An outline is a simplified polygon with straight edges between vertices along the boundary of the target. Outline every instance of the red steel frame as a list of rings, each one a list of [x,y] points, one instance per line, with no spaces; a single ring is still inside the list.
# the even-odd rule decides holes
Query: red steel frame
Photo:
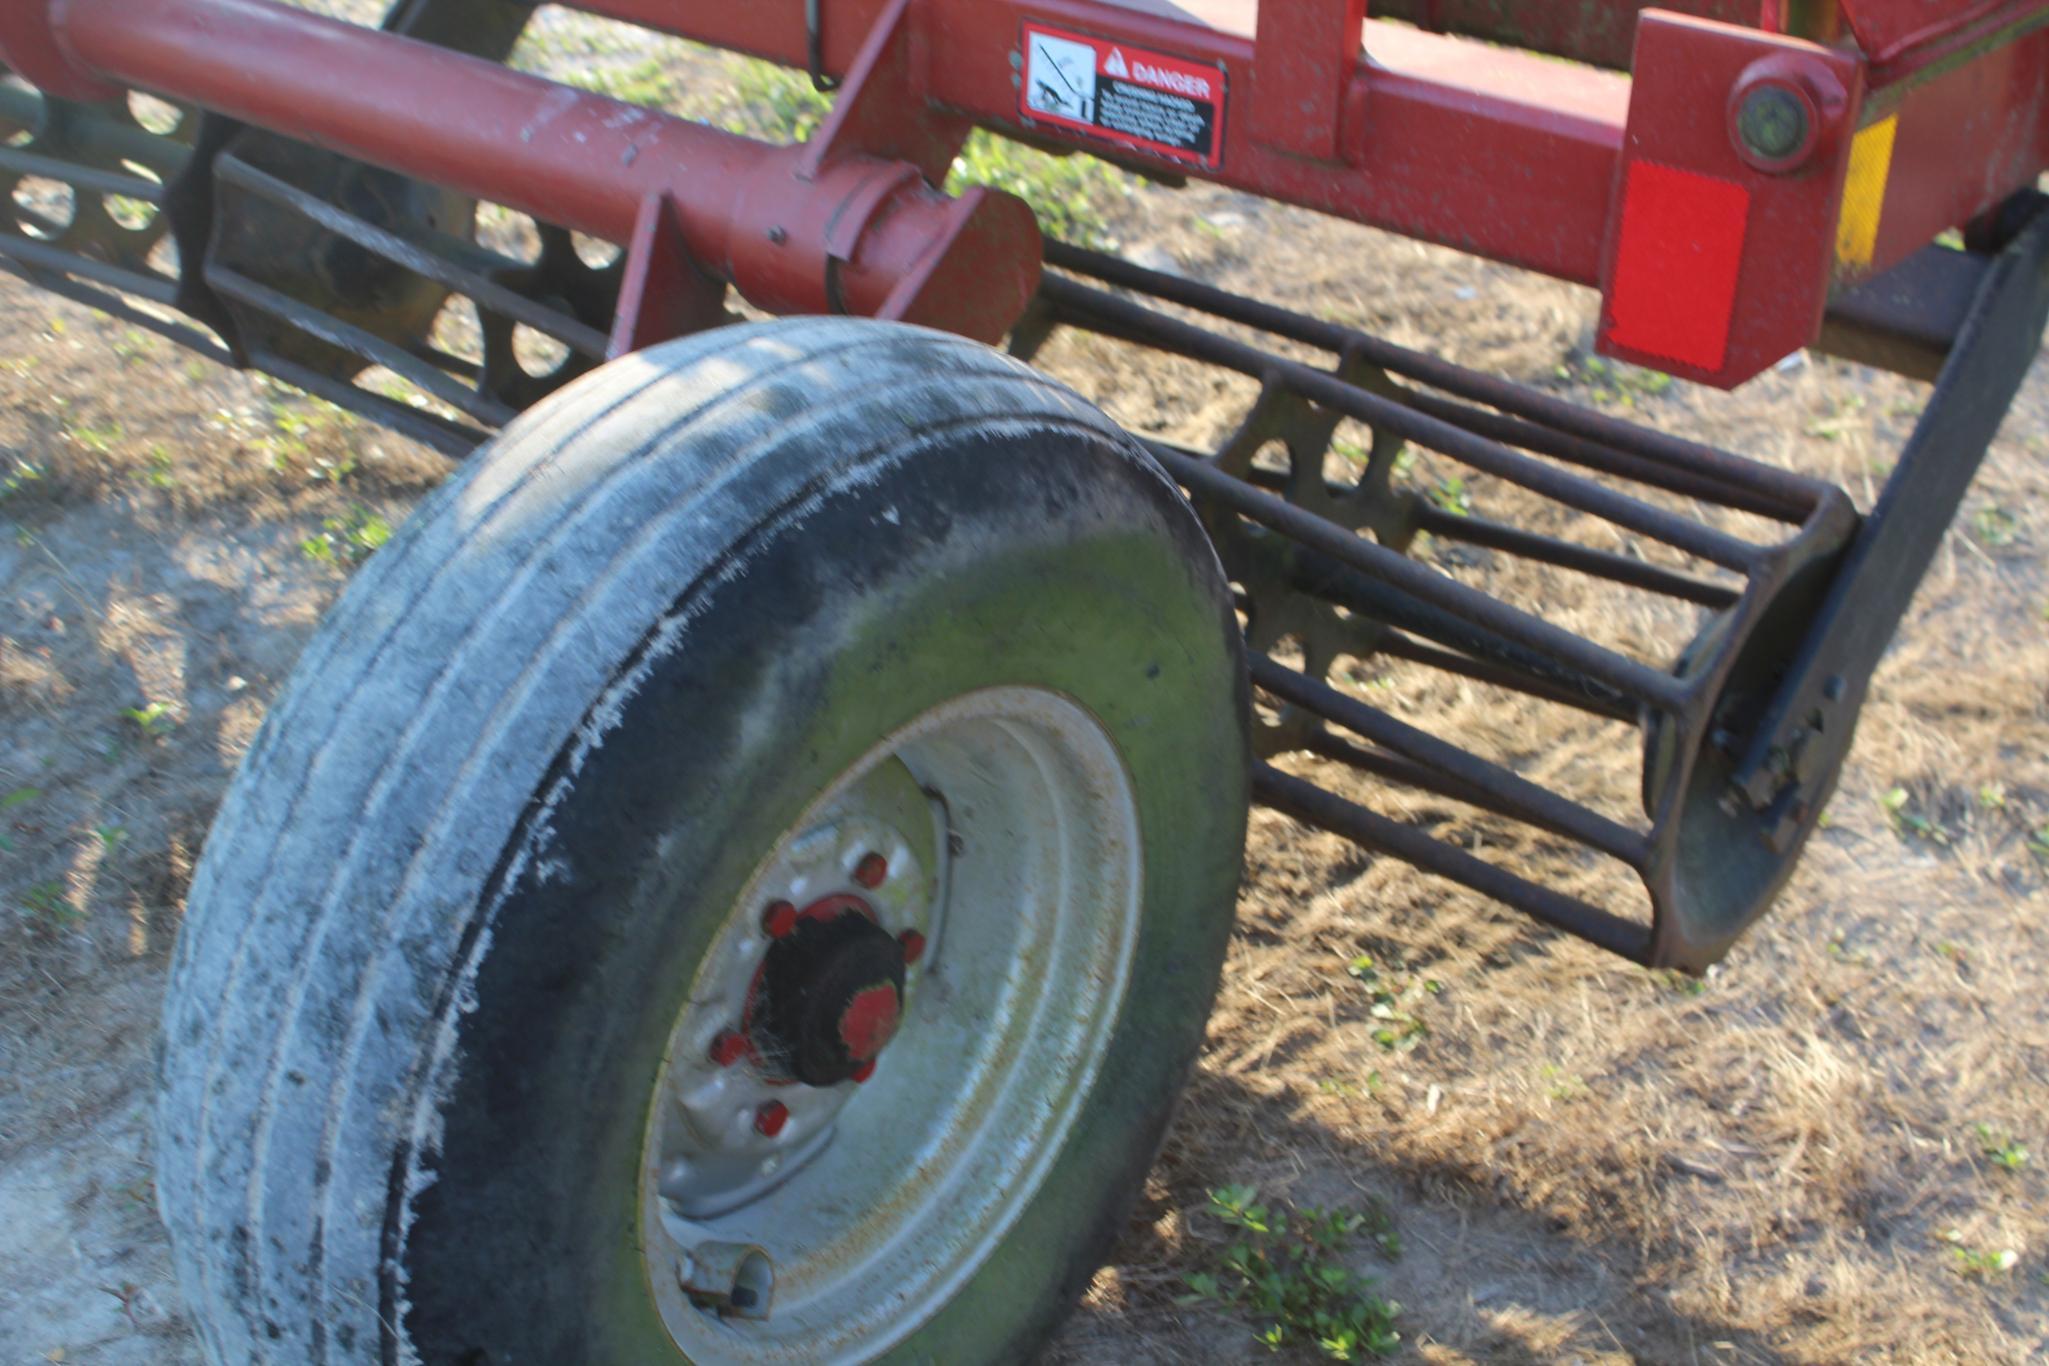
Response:
[[[2049,0],[1694,0],[1680,13],[1614,0],[1499,6],[1491,0],[1395,0],[1391,13],[1615,64],[1631,31],[1634,79],[1369,18],[1355,0],[821,0],[815,33],[799,0],[697,7],[672,0],[577,0],[576,8],[800,67],[845,81],[835,115],[807,149],[773,149],[429,48],[251,0],[18,0],[0,18],[0,57],[50,93],[88,98],[125,85],[167,94],[619,241],[637,241],[643,279],[689,280],[650,261],[659,244],[772,309],[904,316],[991,338],[1013,322],[1038,280],[1037,234],[1014,200],[978,191],[955,202],[933,189],[971,124],[1207,179],[1602,289],[1602,350],[1721,386],[1734,385],[1816,338],[1831,289],[1885,270],[1947,228],[1969,223],[2049,168]],[[1219,73],[1221,162],[1202,166],[1029,116],[1019,93],[1027,24]],[[1798,152],[1770,162],[1737,135],[1737,108],[1759,86],[1790,95],[1808,124]],[[665,328],[642,325],[626,341],[647,341]],[[678,327],[693,310],[664,305]]]

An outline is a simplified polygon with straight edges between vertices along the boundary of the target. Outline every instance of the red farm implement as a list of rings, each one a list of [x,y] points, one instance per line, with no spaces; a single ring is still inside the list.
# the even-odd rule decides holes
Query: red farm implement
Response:
[[[1640,963],[1704,971],[1766,910],[1821,816],[1876,665],[2036,353],[2049,309],[2049,4],[2042,0],[1570,0],[1188,0],[578,0],[572,8],[804,70],[834,103],[809,142],[774,146],[511,69],[535,9],[512,0],[401,0],[375,29],[260,0],[12,0],[0,15],[0,262],[31,281],[346,406],[469,462],[355,578],[247,755],[196,874],[167,1006],[157,1183],[195,1319],[221,1361],[984,1361],[1030,1355],[1096,1265],[1152,1154],[1201,1035],[1229,930],[1250,800],[1410,862]],[[1318,210],[1597,289],[1602,353],[1723,389],[1810,347],[1931,382],[1926,409],[1871,507],[1832,486],[1332,324],[1042,236],[1030,206],[1005,192],[940,188],[972,129]],[[1335,661],[1378,657],[1458,676],[1630,728],[1639,820],[1589,806],[1344,691]],[[1136,438],[1025,364],[1062,331],[1220,368],[1257,395],[1214,450]],[[1299,752],[1539,830],[1640,880],[1641,905],[1582,901],[1305,778]],[[1662,654],[1584,637],[1413,550],[1427,539],[1573,576],[1687,624]],[[1566,515],[1513,524],[1445,509],[1396,477],[1415,450],[1449,458]],[[542,248],[516,261],[479,239],[479,201],[531,215]],[[449,300],[474,304],[482,343],[468,360],[435,341]],[[538,333],[559,358],[535,367],[515,343]],[[621,248],[594,266],[577,235]]]

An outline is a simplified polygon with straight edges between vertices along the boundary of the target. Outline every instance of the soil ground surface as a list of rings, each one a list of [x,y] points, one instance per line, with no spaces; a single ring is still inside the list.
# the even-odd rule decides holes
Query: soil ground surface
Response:
[[[1238,927],[1206,1052],[1131,1226],[1053,1351],[1077,1364],[1255,1359],[1252,1321],[1185,1298],[1187,1276],[1215,1269],[1230,1239],[1206,1211],[1208,1191],[1249,1184],[1270,1200],[1365,1210],[1392,1233],[1347,1255],[1396,1302],[1405,1356],[1431,1362],[2012,1362],[2049,1359],[2049,479],[2049,369],[2038,364],[1880,671],[1830,814],[1775,913],[1700,982],[1636,969],[1443,882],[1267,811],[1255,811]],[[197,1359],[153,1207],[148,1116],[160,988],[192,866],[239,757],[347,573],[449,468],[448,462],[280,386],[194,359],[123,323],[0,278],[0,1362],[164,1363]],[[1925,386],[1808,356],[1724,396],[1589,359],[1594,297],[1569,286],[1222,191],[1145,188],[1112,204],[1106,231],[1120,252],[1840,484],[1867,506],[1927,397]],[[1348,661],[1336,681],[1399,716],[1625,816],[1641,740],[1634,730],[1409,666]],[[1066,334],[1038,361],[1145,435],[1201,445],[1227,433],[1250,394],[1241,380]],[[1285,766],[1574,894],[1614,900],[1628,889],[1596,865],[1476,812],[1298,756]],[[1418,554],[1566,626],[1647,649],[1685,638],[1693,619],[1438,542]],[[1642,553],[1632,539],[1424,453],[1401,476],[1445,507],[1544,524],[1602,547]]]

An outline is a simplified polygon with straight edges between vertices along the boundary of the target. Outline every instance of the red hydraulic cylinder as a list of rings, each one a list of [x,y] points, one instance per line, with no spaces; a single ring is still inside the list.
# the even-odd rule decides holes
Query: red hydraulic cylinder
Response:
[[[52,31],[80,74],[185,100],[233,118],[616,242],[629,242],[649,200],[665,199],[692,261],[770,312],[847,312],[903,317],[995,339],[1014,321],[1036,288],[1040,245],[1031,211],[1022,201],[989,190],[947,197],[899,161],[850,153],[800,177],[801,147],[773,146],[401,37],[305,13],[265,0],[69,0],[51,11]],[[975,299],[915,297],[927,280],[983,294]],[[965,272],[954,261],[964,251],[991,258],[995,268]]]

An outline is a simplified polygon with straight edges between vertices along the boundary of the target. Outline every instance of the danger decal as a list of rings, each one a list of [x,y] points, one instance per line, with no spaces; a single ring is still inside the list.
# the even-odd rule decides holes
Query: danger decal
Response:
[[[1025,118],[1080,130],[1160,156],[1211,168],[1221,167],[1225,89],[1224,69],[1166,54],[1026,23],[1020,109]]]

